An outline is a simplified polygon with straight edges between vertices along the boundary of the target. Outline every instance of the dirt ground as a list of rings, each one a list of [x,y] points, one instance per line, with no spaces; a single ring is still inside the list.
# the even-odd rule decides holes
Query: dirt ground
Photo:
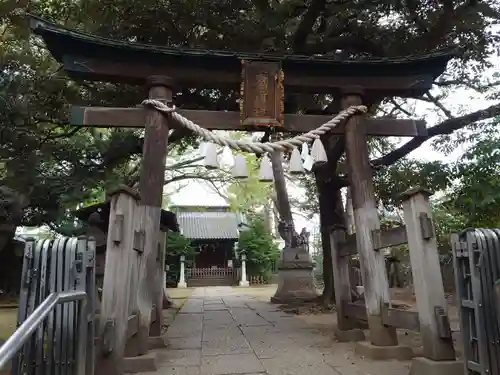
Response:
[[[8,307],[0,307],[0,343],[7,339],[15,331],[17,322],[17,308]]]

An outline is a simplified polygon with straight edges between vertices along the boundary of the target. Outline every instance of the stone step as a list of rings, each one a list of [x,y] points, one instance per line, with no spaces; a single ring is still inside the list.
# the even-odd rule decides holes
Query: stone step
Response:
[[[188,287],[198,287],[219,286],[231,286],[236,284],[235,280],[231,277],[224,278],[218,277],[206,277],[202,278],[188,278],[187,283]]]

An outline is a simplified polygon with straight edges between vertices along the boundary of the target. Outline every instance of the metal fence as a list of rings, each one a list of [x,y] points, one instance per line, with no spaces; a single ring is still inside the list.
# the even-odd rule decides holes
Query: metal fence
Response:
[[[6,359],[13,357],[12,362],[12,375],[94,375],[94,348],[95,274],[94,270],[95,242],[84,237],[76,238],[62,238],[52,240],[28,240],[25,245],[21,285],[19,301],[18,328],[11,338],[0,349],[0,363],[5,363]]]
[[[457,300],[460,316],[460,324],[463,346],[463,351],[466,373],[472,375],[500,375],[500,332],[499,328],[500,300],[500,229],[469,229],[452,236],[451,240],[455,273]]]

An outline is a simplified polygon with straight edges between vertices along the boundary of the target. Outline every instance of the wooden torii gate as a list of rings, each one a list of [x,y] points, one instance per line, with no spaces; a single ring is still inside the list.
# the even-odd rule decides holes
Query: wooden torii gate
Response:
[[[262,131],[271,126],[278,131],[296,133],[307,132],[330,120],[332,116],[292,114],[284,114],[283,93],[327,94],[341,103],[341,108],[377,102],[388,96],[415,97],[422,95],[430,89],[435,78],[443,72],[452,54],[445,51],[410,58],[342,61],[332,56],[313,56],[241,53],[143,45],[111,40],[66,29],[32,16],[31,29],[43,38],[48,48],[70,77],[76,80],[100,81],[141,85],[149,90],[148,98],[159,100],[168,105],[172,105],[176,87],[243,90],[242,107],[240,112],[178,109],[178,113],[207,129],[257,131]],[[376,205],[367,142],[368,136],[426,137],[425,122],[387,118],[369,118],[357,115],[350,118],[347,123],[333,130],[332,135],[345,137],[349,179],[351,188],[356,230],[356,245],[360,260],[365,291],[365,300],[371,343],[376,346],[394,346],[398,343],[394,328],[384,325],[382,317],[383,307],[390,299],[383,254],[376,250],[373,233],[381,232]],[[131,108],[73,107],[71,113],[71,123],[76,126],[96,127],[145,128],[145,134],[139,188],[140,225],[144,234],[139,274],[140,306],[140,347],[146,347],[150,328],[150,314],[153,302],[159,300],[152,290],[158,290],[148,278],[159,265],[154,261],[157,254],[157,237],[169,130],[177,125],[154,109],[138,107]],[[118,279],[120,275],[105,275],[104,289],[109,288],[111,295],[104,290],[99,333],[101,338],[112,342],[112,353],[100,354],[97,372],[108,375],[121,374],[123,370],[125,323],[117,321],[115,312],[127,306],[119,306],[120,299],[111,296],[112,292],[125,293],[116,286],[124,281]],[[116,328],[111,334],[106,329],[106,321]],[[143,349],[138,354],[148,352]]]

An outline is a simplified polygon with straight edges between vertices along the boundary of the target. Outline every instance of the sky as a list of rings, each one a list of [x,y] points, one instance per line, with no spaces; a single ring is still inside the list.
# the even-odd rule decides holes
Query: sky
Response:
[[[179,191],[172,194],[172,189],[176,189],[180,186],[171,185],[165,192],[170,195],[169,200],[175,205],[202,205],[206,206],[217,205],[226,205],[225,200],[219,195],[205,182],[198,180],[190,180],[188,184],[184,181],[183,188]],[[484,99],[483,95],[475,93],[471,90],[458,90],[452,94],[442,103],[456,116],[460,116],[461,114],[486,108],[494,103]],[[464,151],[464,147],[459,147],[451,155],[444,155],[434,150],[431,145],[432,141],[427,141],[416,150],[409,154],[410,158],[429,161],[441,160],[444,161],[452,161],[457,159]],[[414,104],[416,118],[424,119],[427,123],[428,128],[446,119],[443,114],[436,110],[432,104],[427,104],[420,101],[415,101]],[[317,215],[313,219],[309,220],[300,215],[294,214],[295,227],[299,231],[305,226],[313,235],[318,232],[319,222]],[[496,58],[492,60],[494,67],[485,73],[488,77],[495,72],[500,72],[500,59]],[[302,190],[289,184],[288,187],[288,193],[292,196],[300,196]],[[399,146],[409,140],[409,138],[394,139]]]

